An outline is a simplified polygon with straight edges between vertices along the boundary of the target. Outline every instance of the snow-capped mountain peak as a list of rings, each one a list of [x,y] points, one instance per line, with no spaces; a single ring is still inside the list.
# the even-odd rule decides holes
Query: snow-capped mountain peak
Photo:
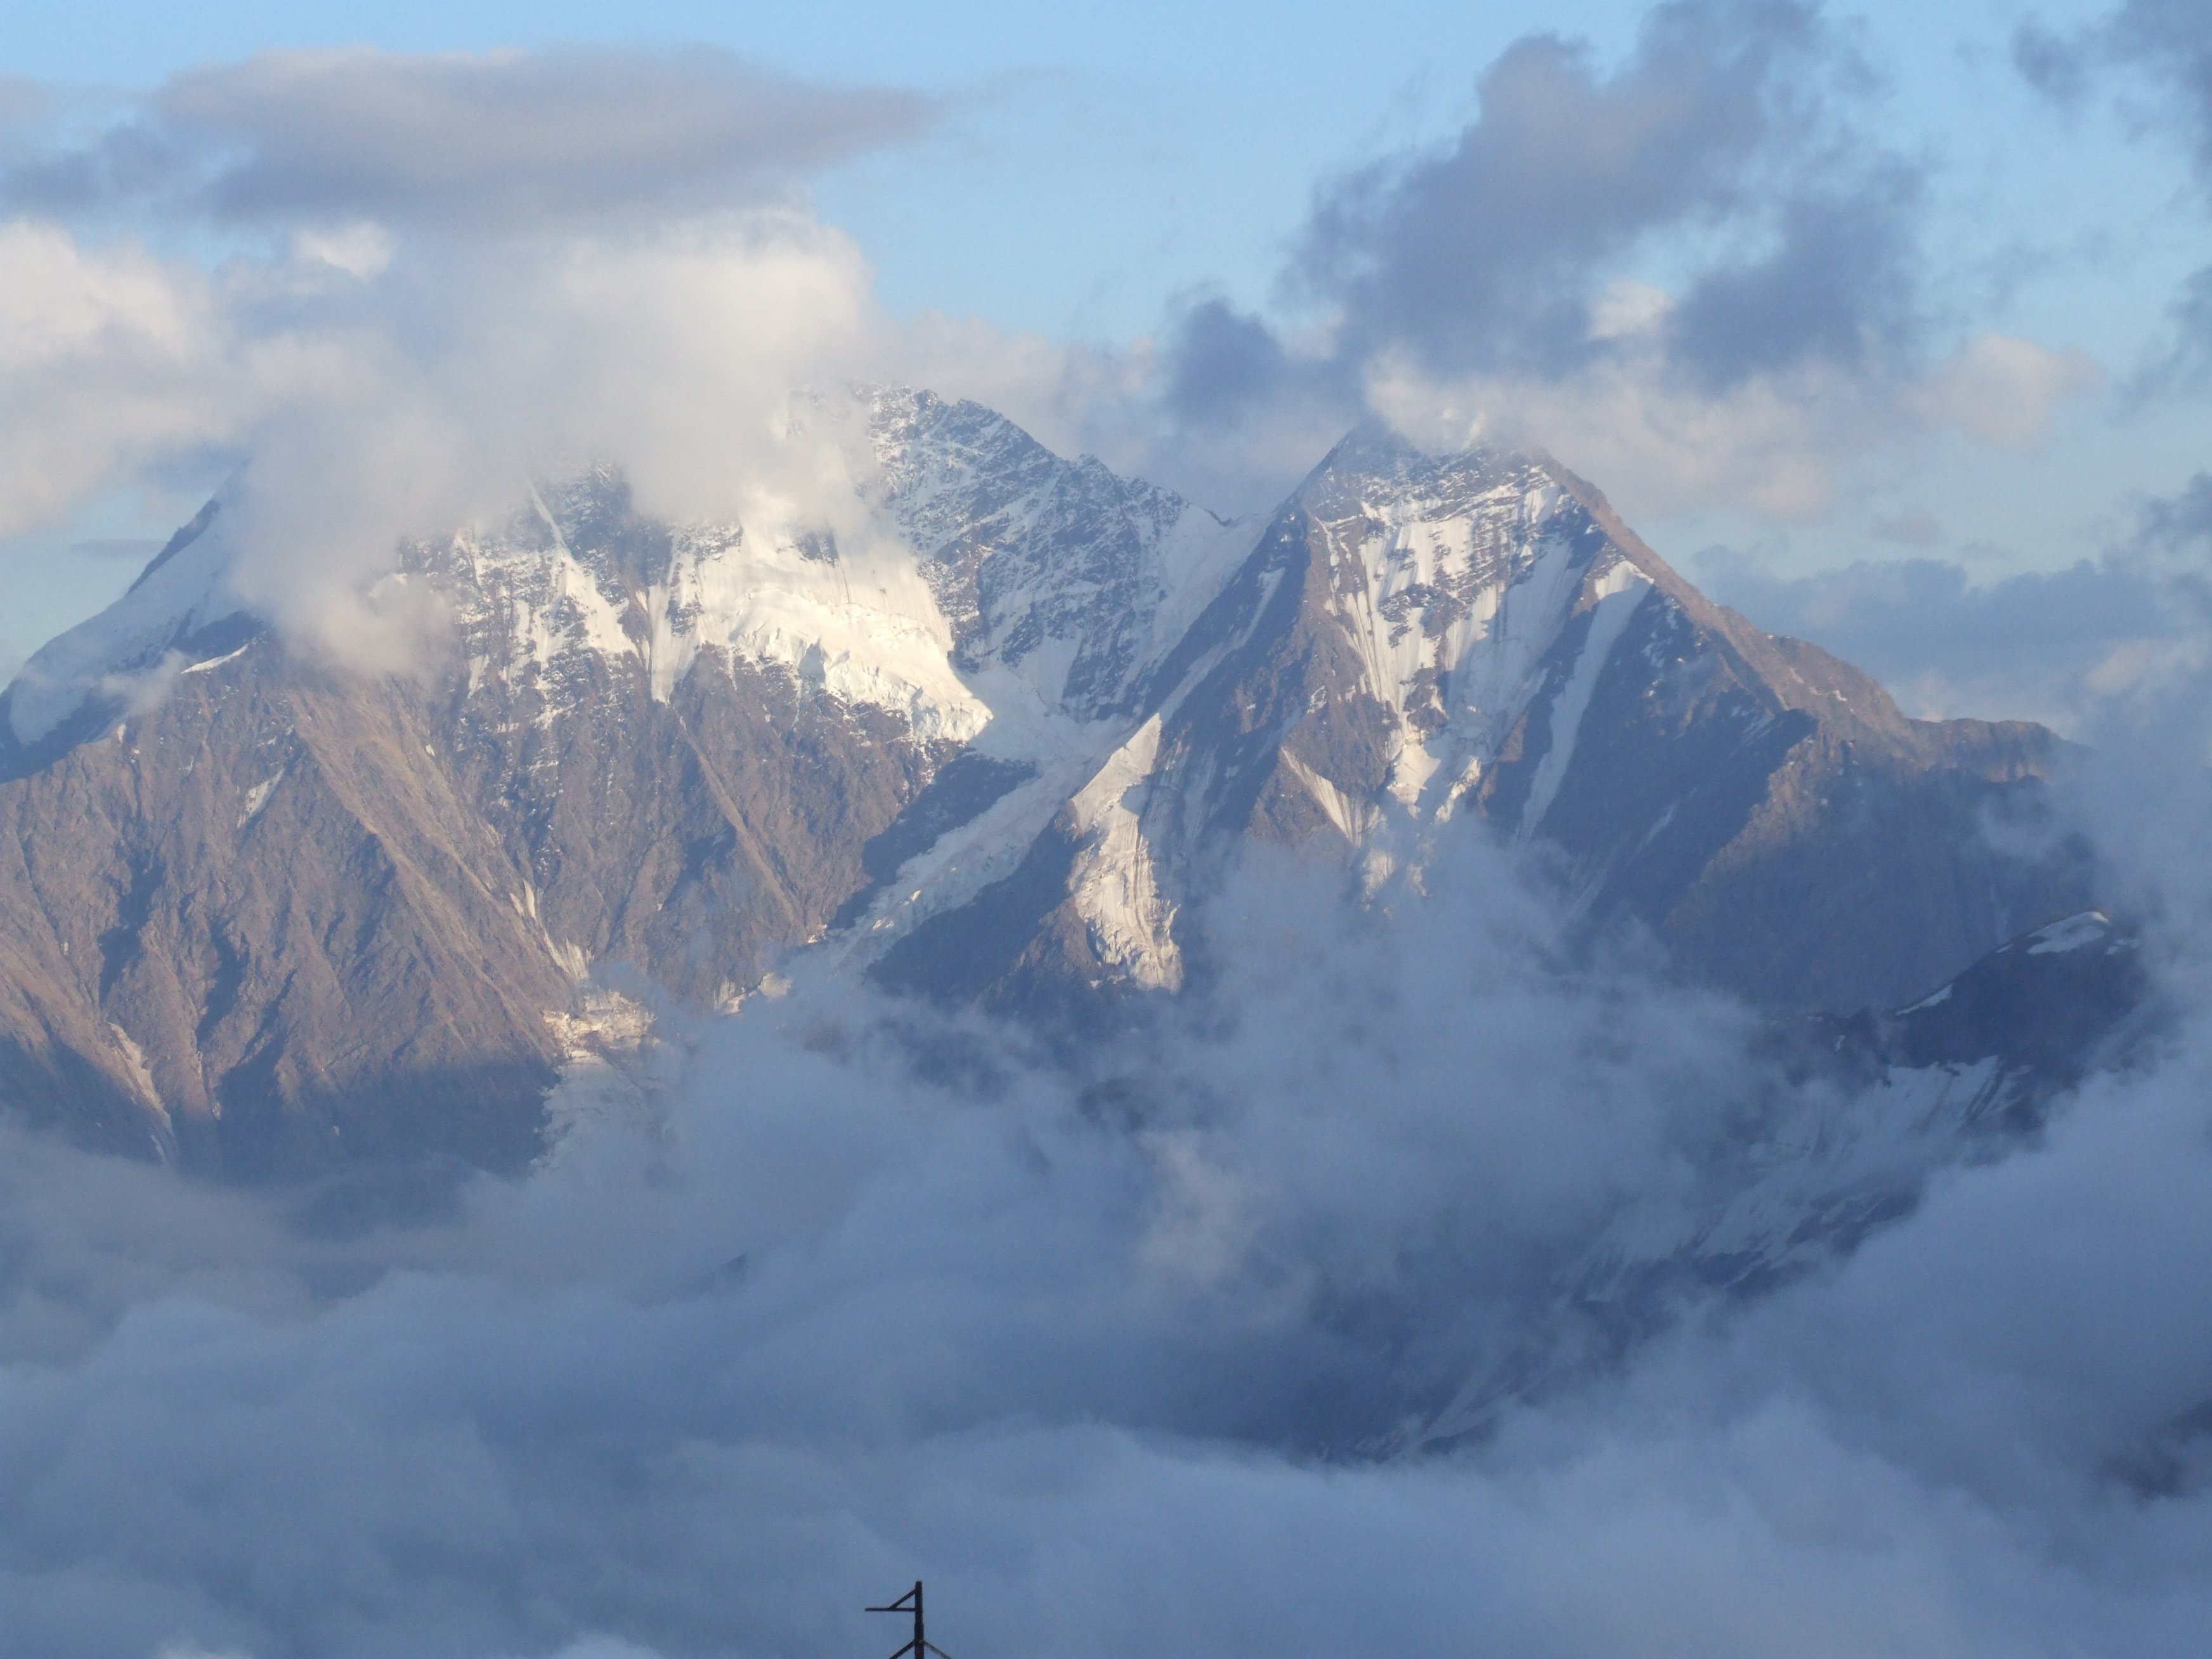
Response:
[[[240,485],[236,478],[169,541],[121,598],[98,615],[55,637],[30,658],[4,694],[9,733],[26,749],[46,742],[94,701],[106,707],[127,707],[156,695],[168,678],[234,651],[254,629],[246,602],[231,582],[233,554],[222,508]]]
[[[115,607],[46,647],[9,692],[0,763],[0,849],[23,849],[0,882],[0,1085],[74,1102],[114,1137],[263,1169],[327,1160],[343,1137],[386,1133],[498,1162],[534,1142],[546,1087],[605,1023],[636,1024],[600,976],[634,975],[693,1005],[730,1006],[805,949],[902,988],[1060,1019],[1186,985],[1215,879],[1249,841],[1279,841],[1371,872],[1476,822],[1550,847],[1587,917],[1649,926],[1692,971],[1789,1006],[1869,1003],[1936,980],[1998,939],[2081,905],[2058,877],[1986,843],[1982,817],[2034,787],[2051,740],[2034,727],[1907,722],[1863,675],[1712,608],[1620,524],[1595,490],[1540,455],[1427,455],[1376,428],[1351,434],[1267,522],[1233,523],[1087,458],[1059,458],[1000,415],[912,390],[820,392],[793,405],[794,478],[724,520],[657,520],[611,467],[518,485],[508,516],[404,545],[398,574],[451,629],[428,675],[380,681],[324,673],[311,652],[269,649],[233,578],[228,496],[211,506]]]

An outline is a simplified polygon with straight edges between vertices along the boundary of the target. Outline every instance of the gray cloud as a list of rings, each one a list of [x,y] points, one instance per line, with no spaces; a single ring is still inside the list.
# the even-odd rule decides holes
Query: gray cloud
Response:
[[[1275,399],[1311,384],[1316,369],[1293,362],[1272,327],[1216,296],[1188,304],[1177,315],[1169,348],[1164,401],[1179,421],[1199,425],[1212,424],[1256,403]],[[1348,395],[1348,387],[1330,387],[1339,397]],[[1322,365],[1317,372],[1328,376],[1332,366]]]
[[[1673,368],[1711,389],[1812,361],[1856,368],[1895,356],[1915,342],[1917,167],[1848,131],[1842,116],[1866,75],[1814,6],[1790,0],[1670,0],[1649,14],[1629,60],[1602,74],[1587,46],[1547,33],[1517,41],[1482,73],[1478,116],[1446,148],[1389,159],[1327,185],[1318,195],[1290,276],[1294,289],[1335,310],[1334,383],[1355,383],[1357,366],[1399,352],[1432,373],[1564,374],[1601,361],[1616,349],[1601,320],[1604,283],[1663,242],[1689,254],[1693,273],[1666,333]],[[1181,319],[1172,404],[1188,419],[1216,415],[1273,387],[1265,324],[1209,301]]]
[[[1809,192],[1782,206],[1775,249],[1761,259],[1707,271],[1688,290],[1674,320],[1674,347],[1686,368],[1711,386],[1724,386],[1763,370],[1785,369],[1810,358],[1856,370],[1903,362],[1916,342],[1920,325],[1916,281],[1916,210],[1921,191],[1921,176],[1911,168],[1892,164],[1856,186],[1832,194]]]
[[[1873,526],[1875,534],[1881,539],[1908,546],[1923,548],[1940,544],[1945,538],[1945,532],[1938,520],[1925,509],[1911,508],[1877,520]]]
[[[1698,571],[1710,592],[1767,629],[1811,640],[1874,673],[1914,713],[2035,719],[2085,735],[2108,717],[2113,702],[2170,695],[2172,676],[2191,671],[2212,642],[2212,596],[2201,573],[2212,541],[2212,476],[2198,475],[2180,492],[2142,504],[2132,528],[2101,556],[2057,571],[2021,573],[1987,584],[1977,583],[1964,562],[1926,557],[1863,562],[1808,575],[1776,577],[1761,559],[1720,548],[1700,555]],[[1923,514],[1906,514],[1876,527],[1887,538],[1922,545],[1940,538],[1940,528]]]
[[[2199,473],[2181,490],[2171,496],[2154,500],[2142,508],[2136,536],[2137,544],[2148,550],[2167,555],[2202,556],[2212,551],[2212,474]]]
[[[1980,586],[1961,562],[1923,557],[1861,562],[1805,576],[1771,576],[1757,558],[1714,549],[1699,558],[1699,576],[1711,592],[1770,631],[1809,639],[1865,669],[1893,690],[1909,711],[1926,715],[2038,719],[2078,732],[2100,694],[2090,682],[2103,670],[2119,675],[2130,659],[2182,643],[2192,636],[2191,619],[2175,610],[2167,580],[2138,564],[2082,562],[2059,572],[2021,574]]]
[[[2212,9],[2204,0],[2123,0],[2123,3],[2096,22],[2063,33],[2033,19],[2017,28],[2012,43],[2014,64],[2029,82],[2062,104],[2078,104],[2116,68],[2141,71],[2167,97],[2164,113],[2179,130],[2201,173],[2212,184]]]
[[[68,212],[145,203],[191,209],[230,222],[330,222],[363,218],[460,230],[541,227],[582,219],[628,218],[760,201],[825,166],[918,136],[935,115],[933,100],[908,90],[815,87],[754,68],[705,47],[678,54],[602,49],[413,56],[361,48],[343,51],[275,52],[178,75],[149,97],[141,111],[83,146],[39,156],[12,169],[5,191],[21,208]]]
[[[0,73],[0,136],[6,136],[6,129],[32,120],[46,112],[50,104],[50,95],[38,83],[20,76]]]

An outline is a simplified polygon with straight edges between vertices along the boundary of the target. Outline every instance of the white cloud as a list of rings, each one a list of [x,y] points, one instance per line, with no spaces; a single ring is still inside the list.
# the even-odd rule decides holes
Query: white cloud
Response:
[[[2022,448],[2041,439],[2059,405],[2098,386],[2100,372],[2080,352],[2054,353],[2026,340],[1995,334],[1978,336],[1926,369],[1873,373],[1819,362],[1748,374],[1719,387],[1679,373],[1666,349],[1674,307],[1660,289],[1617,284],[1598,312],[1593,340],[1607,347],[1580,367],[1552,374],[1435,377],[1403,356],[1381,361],[1367,380],[1367,398],[1378,412],[1417,441],[1445,447],[1477,441],[1543,447],[1607,489],[1662,512],[1733,507],[1770,520],[1808,519],[1830,509],[1845,471],[1884,452],[1900,453],[1952,427],[1989,444]]]
[[[230,436],[222,383],[251,370],[234,360],[213,283],[194,270],[163,264],[129,240],[91,248],[56,227],[17,221],[0,223],[0,535],[15,534],[59,516],[79,500],[170,453]]]
[[[292,256],[264,263],[234,261],[212,274],[127,244],[89,246],[55,227],[15,221],[0,232],[0,534],[37,528],[86,501],[198,466],[210,483],[240,457],[253,462],[233,517],[242,591],[292,631],[343,652],[362,635],[360,596],[393,561],[402,535],[437,532],[514,507],[532,470],[606,458],[626,464],[646,506],[677,517],[743,515],[749,508],[835,519],[853,510],[848,457],[786,441],[791,390],[861,375],[886,357],[891,331],[874,304],[872,271],[847,239],[782,211],[679,222],[644,235],[570,237],[538,245],[399,246],[371,228],[298,239]]]
[[[2094,361],[2078,350],[2054,352],[2023,337],[1988,332],[1968,341],[1936,367],[1924,383],[1908,396],[1907,405],[1932,426],[1953,425],[1990,444],[2015,448],[2031,446],[2045,435],[2055,410],[2067,399],[2091,392],[2102,383],[2102,372]]]

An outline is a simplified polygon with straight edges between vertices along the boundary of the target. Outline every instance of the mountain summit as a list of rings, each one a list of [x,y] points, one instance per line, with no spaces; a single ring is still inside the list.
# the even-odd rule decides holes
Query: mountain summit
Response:
[[[811,418],[849,427],[862,453],[854,535],[800,522],[665,525],[642,515],[611,470],[536,488],[509,521],[405,547],[399,575],[436,593],[453,634],[436,675],[364,681],[288,648],[230,587],[223,500],[210,504],[112,608],[41,649],[0,702],[0,1089],[88,1139],[250,1177],[428,1152],[512,1166],[541,1146],[548,1090],[635,1042],[653,997],[730,1006],[805,947],[900,988],[1054,1018],[1182,984],[1209,888],[1246,841],[1287,842],[1370,872],[1421,857],[1464,818],[1549,848],[1593,923],[1640,919],[1691,972],[1790,1008],[1891,1004],[2084,901],[2067,872],[1995,846],[1984,824],[2033,808],[2058,744],[2036,726],[1911,720],[1864,675],[1708,603],[1622,525],[1595,489],[1545,458],[1478,451],[1437,458],[1370,427],[1340,443],[1269,521],[1231,522],[1089,459],[1065,461],[988,409],[890,390],[820,400]]]
[[[884,965],[896,982],[995,996],[1017,1006],[1050,981],[1176,982],[1178,917],[1221,853],[1247,837],[1328,847],[1373,864],[1419,856],[1449,821],[1470,817],[1563,854],[1577,901],[1594,918],[1640,917],[1695,971],[1765,1003],[1844,1009],[1894,1002],[2079,899],[2061,872],[1997,851],[1979,826],[2033,808],[2060,745],[2030,723],[1907,720],[1877,684],[1814,646],[1766,634],[1702,597],[1622,524],[1597,490],[1547,458],[1483,452],[1431,457],[1376,427],[1340,443],[1267,525],[1249,559],[1152,675],[1151,700],[1115,758],[1037,836],[1018,876],[927,923]]]

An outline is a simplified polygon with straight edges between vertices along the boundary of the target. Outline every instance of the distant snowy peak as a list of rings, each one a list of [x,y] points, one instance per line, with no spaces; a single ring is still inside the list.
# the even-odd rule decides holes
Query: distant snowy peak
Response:
[[[921,739],[968,744],[997,725],[998,743],[1024,753],[1039,747],[1041,722],[1087,724],[1133,714],[1145,677],[1249,551],[1250,531],[1086,458],[1066,461],[994,411],[908,389],[860,388],[799,399],[793,441],[829,436],[855,451],[851,499],[824,516],[862,522],[858,538],[806,522],[661,523],[637,513],[622,473],[607,466],[536,484],[505,523],[464,528],[403,549],[402,573],[433,585],[456,623],[471,694],[487,688],[532,701],[541,720],[558,718],[612,670],[642,675],[659,702],[712,653],[778,666],[823,695],[893,712]],[[217,622],[251,632],[246,603],[233,590],[220,504],[211,502],[121,601],[40,651],[9,695],[9,721],[19,745],[39,743],[89,703],[124,703],[143,677],[176,672]]]
[[[2084,906],[2070,876],[1999,848],[1979,828],[2033,810],[2051,743],[2038,727],[1908,722],[1863,675],[1712,606],[1643,545],[1589,486],[1540,455],[1426,455],[1378,428],[1352,433],[1266,522],[1226,523],[1168,492],[1051,453],[1003,416],[921,392],[876,388],[795,399],[782,451],[752,454],[720,522],[654,516],[611,467],[516,484],[507,516],[406,544],[391,580],[452,627],[439,674],[341,683],[295,653],[263,647],[244,580],[289,550],[246,544],[252,496],[228,491],[104,615],[49,643],[7,693],[0,736],[0,1091],[69,1103],[103,1134],[264,1168],[316,1165],[373,1128],[501,1159],[534,1142],[544,1084],[568,1062],[594,965],[618,963],[698,1006],[728,1006],[806,948],[893,985],[1079,1025],[1203,975],[1207,911],[1222,875],[1253,841],[1296,845],[1364,880],[1443,854],[1467,820],[1534,841],[1594,925],[1649,927],[1687,971],[1785,1007],[1893,1005],[2008,938]],[[2022,949],[2035,965],[2099,960],[2079,923]]]
[[[908,927],[872,916],[888,982],[1023,1004],[1049,978],[1083,988],[1173,987],[1224,862],[1250,839],[1311,848],[1376,882],[1449,846],[1445,821],[1473,817],[1503,836],[1546,842],[1579,914],[1604,927],[1636,920],[1711,978],[1784,1006],[1836,1006],[1893,997],[2083,896],[2071,866],[2007,853],[1980,834],[1983,819],[2032,806],[2052,750],[2049,734],[2030,726],[1907,721],[1877,684],[1812,646],[1768,635],[1703,598],[1624,525],[1596,489],[1545,456],[1480,450],[1437,457],[1372,424],[1341,441],[1267,521],[1243,562],[1150,672],[1123,742],[1103,754],[1018,856],[990,860],[991,881],[969,892],[902,879]]]
[[[1002,722],[1026,729],[998,740],[1033,748],[1037,720],[1088,724],[1133,714],[1145,675],[1227,578],[1248,548],[1251,526],[1222,520],[1165,491],[1116,476],[1091,457],[1066,461],[997,413],[910,390],[863,390],[806,400],[797,433],[857,425],[867,453],[853,485],[865,533],[857,538],[802,521],[667,526],[638,515],[620,473],[607,468],[538,489],[528,509],[495,533],[466,532],[415,556],[432,580],[453,593],[474,673],[512,665],[557,705],[574,653],[637,661],[661,701],[709,650],[781,665],[826,693],[902,714],[918,737],[967,742]]]
[[[1116,475],[1091,456],[1063,460],[1004,416],[973,403],[948,404],[925,391],[893,390],[866,393],[881,505],[920,557],[925,575],[954,632],[958,664],[970,672],[1002,665],[1036,688],[1042,700],[1085,720],[1133,713],[1145,670],[1172,645],[1249,550],[1256,526],[1220,519],[1168,490]]]
[[[861,579],[838,556],[833,539],[785,526],[751,532],[738,524],[671,526],[638,516],[620,473],[603,469],[532,491],[529,507],[495,531],[471,530],[408,550],[408,563],[443,594],[455,624],[471,695],[486,689],[530,701],[540,722],[551,722],[594,693],[610,670],[641,676],[654,702],[664,702],[708,653],[782,666],[801,684],[841,699],[898,713],[919,737],[966,742],[989,724],[989,709],[964,686],[948,662],[951,637],[919,571],[877,562]]]
[[[88,709],[101,714],[155,694],[167,678],[238,650],[259,628],[232,581],[232,553],[223,508],[238,487],[234,479],[164,547],[124,596],[101,612],[51,640],[29,659],[3,694],[9,732],[20,748],[31,750],[57,736]]]

